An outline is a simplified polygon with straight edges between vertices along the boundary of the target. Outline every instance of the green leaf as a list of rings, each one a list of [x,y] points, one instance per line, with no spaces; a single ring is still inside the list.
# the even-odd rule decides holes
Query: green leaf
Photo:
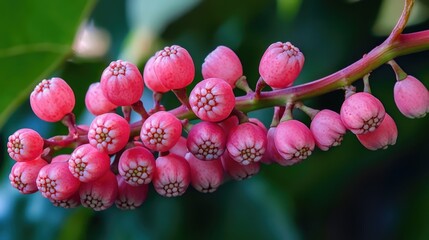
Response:
[[[74,36],[81,22],[87,15],[96,1],[78,0],[55,1],[43,0],[38,1],[26,0],[20,1],[0,1],[0,28],[2,32],[0,39],[0,58],[1,88],[2,94],[0,94],[0,126],[2,126],[7,118],[16,107],[26,98],[37,82],[48,76],[71,52]]]

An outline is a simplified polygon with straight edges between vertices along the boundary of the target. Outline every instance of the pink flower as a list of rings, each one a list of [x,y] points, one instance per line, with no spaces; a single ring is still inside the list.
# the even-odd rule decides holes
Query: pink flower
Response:
[[[148,193],[148,186],[150,186],[146,184],[135,186],[133,186],[127,183],[125,179],[121,176],[117,175],[118,188],[118,192],[117,197],[115,201],[115,205],[120,209],[125,210],[132,210],[137,208],[141,206],[144,201],[146,200]]]
[[[394,88],[394,98],[396,105],[400,111],[403,115],[409,118],[420,118],[425,116],[429,111],[429,92],[423,84],[419,80],[409,74],[405,79],[396,82]]]
[[[312,134],[310,130],[306,125],[299,121],[295,120],[288,120],[280,123],[277,127],[274,134],[274,139],[275,145],[280,155],[284,160],[297,162],[301,161],[305,159],[312,154],[315,146],[315,142]]]
[[[216,191],[218,187],[222,184],[224,171],[220,158],[209,161],[204,161],[197,158],[189,152],[185,157],[188,162],[190,167],[191,179],[191,184],[197,191],[205,193],[210,193]]]
[[[247,165],[251,163],[257,162],[261,160],[264,154],[266,149],[267,139],[266,133],[263,128],[254,123],[250,122],[246,122],[232,129],[228,136],[227,145],[227,149],[232,159],[240,163],[240,164]]]
[[[130,127],[128,122],[124,118],[120,116],[115,113],[105,113],[94,118],[91,124],[89,129],[88,134],[89,143],[100,151],[104,152],[108,154],[112,154],[117,152],[126,146],[128,142],[130,134]]]
[[[231,87],[228,83],[223,80],[219,78],[210,78],[202,81],[197,84],[193,89],[190,94],[189,99],[189,103],[191,107],[193,112],[202,120],[206,121],[215,122],[221,121],[227,118],[230,114],[235,106],[235,97],[233,91]]]
[[[99,82],[97,82],[90,85],[89,88],[86,93],[85,98],[85,104],[88,111],[94,115],[100,115],[114,110],[117,106],[109,101],[104,95],[101,86]]]
[[[180,121],[177,117],[170,113],[165,111],[160,111],[155,113],[145,120],[142,126],[140,134],[141,139],[144,145],[148,148],[155,151],[167,151],[175,145],[178,141],[181,135],[182,131],[182,125]]]
[[[155,74],[159,80],[166,89],[180,89],[184,88],[190,84],[193,80],[195,75],[195,67],[192,58],[187,50],[177,45],[172,45],[161,50],[155,53],[155,58],[153,62],[153,70]]]
[[[147,149],[143,147],[137,146],[138,147],[133,147],[126,150],[122,153],[119,159],[118,167],[119,173],[128,184],[133,186],[137,186],[150,183],[152,179],[155,174],[155,159],[152,153]]]
[[[261,76],[267,84],[273,88],[284,88],[292,85],[294,81],[300,73],[304,63],[304,56],[300,50],[289,42],[284,43],[280,42],[277,42],[270,45],[265,52],[262,57],[259,66],[259,72]]]
[[[17,189],[23,194],[28,194],[36,192],[38,190],[36,182],[37,177],[41,168],[47,165],[48,163],[40,157],[33,160],[22,162],[16,162],[13,166],[9,175],[9,179],[12,186]]]
[[[66,209],[73,208],[77,207],[81,205],[80,200],[79,193],[77,190],[71,197],[61,200],[59,200],[49,199],[53,205],[57,207],[61,207]]]
[[[241,164],[230,157],[228,153],[224,153],[221,159],[224,170],[232,179],[240,181],[243,180],[250,178],[260,172],[260,162],[253,162],[246,165]]]
[[[184,157],[173,154],[167,154],[169,155],[158,157],[156,160],[156,173],[152,181],[155,189],[157,193],[163,196],[168,197],[175,197],[183,195],[191,182],[191,178],[190,167],[188,163]]]
[[[120,60],[118,60],[110,63],[108,67],[104,70],[101,76],[100,83],[103,92],[105,97],[112,103],[117,106],[127,106],[139,101],[143,93],[143,79],[141,74],[137,67],[132,63]]]
[[[42,137],[35,130],[24,128],[17,131],[8,138],[7,149],[10,157],[16,161],[20,162],[25,161],[33,160],[40,156],[43,151],[44,141]]]
[[[318,112],[311,121],[310,128],[311,131],[315,140],[316,144],[321,150],[326,151],[331,147],[340,145],[343,139],[343,135],[346,133],[346,129],[343,123],[339,114],[331,110],[325,109]]]
[[[62,200],[66,199],[70,197],[78,190],[80,185],[80,181],[72,175],[69,170],[67,162],[57,162],[46,165],[40,169],[37,179],[36,178],[37,187],[44,197],[55,200]]]
[[[240,60],[236,54],[230,48],[223,46],[219,46],[214,50],[206,57],[202,66],[202,74],[204,79],[211,78],[218,78],[223,79],[230,84],[233,89],[237,81],[243,74],[243,69]]]
[[[385,114],[385,110],[383,104],[376,98],[372,95],[368,93],[364,92],[358,92],[346,98],[341,107],[340,113],[341,119],[345,127],[351,131],[355,134],[362,134],[373,131],[378,127],[383,120]]]
[[[226,140],[226,135],[222,128],[215,123],[203,121],[194,125],[191,129],[188,134],[187,142],[187,146],[190,152],[197,158],[201,160],[210,160],[217,159],[221,157],[225,150]]]
[[[99,178],[94,181],[86,183],[82,183],[82,184],[79,190],[79,194],[81,201],[82,205],[87,208],[91,208],[96,211],[104,210],[110,207],[114,204],[117,197],[118,191],[118,185],[115,174],[114,175],[111,171],[107,171],[103,176]]]
[[[171,89],[166,88],[159,79],[154,70],[154,64],[155,56],[152,56],[147,62],[144,68],[143,73],[143,79],[146,86],[147,87],[154,92],[164,93],[169,91]]]
[[[56,122],[62,119],[66,114],[71,113],[75,105],[75,97],[73,91],[67,83],[63,79],[59,78],[54,78],[47,80],[43,80],[37,85],[33,91],[30,96],[30,104],[33,111],[39,118],[45,121],[50,122]]]
[[[90,182],[95,180],[99,178],[105,174],[110,168],[110,157],[106,153],[98,151],[98,150],[89,144],[85,144],[76,148],[71,155],[68,161],[69,169],[73,176],[77,178],[82,182]]]
[[[364,134],[360,134],[356,135],[361,144],[370,150],[386,149],[390,145],[394,145],[397,139],[398,133],[396,125],[392,117],[386,113],[384,120],[382,122],[377,129],[372,132],[369,132]]]

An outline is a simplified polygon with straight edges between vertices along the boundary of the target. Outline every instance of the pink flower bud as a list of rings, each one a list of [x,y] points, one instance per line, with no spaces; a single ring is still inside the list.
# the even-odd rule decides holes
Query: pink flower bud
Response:
[[[86,183],[82,183],[79,192],[80,197],[82,206],[87,208],[91,208],[96,211],[104,210],[112,206],[115,202],[118,192],[118,185],[115,174],[114,175],[111,171],[107,171],[103,176],[99,178],[94,181]]]
[[[118,60],[110,63],[108,67],[103,71],[100,82],[101,86],[103,92],[105,97],[112,103],[118,106],[127,106],[139,101],[143,93],[143,79],[141,74],[137,67],[132,63],[120,60]]]
[[[146,200],[148,193],[148,186],[150,186],[146,184],[135,186],[129,185],[122,176],[118,175],[117,176],[118,188],[118,192],[115,204],[119,209],[126,210],[132,210],[137,208],[141,206],[144,201]]]
[[[204,79],[211,78],[219,78],[223,79],[230,84],[233,89],[237,81],[243,74],[243,69],[240,60],[236,54],[230,48],[223,46],[219,46],[214,50],[206,57],[202,66],[202,74]]]
[[[85,104],[88,111],[94,115],[99,115],[113,111],[117,106],[109,101],[104,95],[99,82],[97,82],[90,85],[88,91],[86,92],[85,99]]]
[[[183,195],[188,187],[191,181],[191,177],[190,168],[188,163],[184,157],[173,154],[168,155],[159,157],[156,160],[156,173],[152,181],[155,189],[157,192],[159,194],[166,197],[175,197]]]
[[[362,134],[373,131],[379,126],[383,119],[385,115],[385,110],[383,104],[376,98],[372,95],[368,93],[364,92],[358,92],[346,98],[341,107],[340,113],[341,119],[345,127],[351,131],[355,134]]]
[[[122,153],[119,160],[118,169],[120,174],[123,178],[129,185],[136,186],[151,183],[152,179],[155,174],[155,159],[150,151],[143,147],[137,146],[126,150]]]
[[[187,142],[187,146],[190,152],[197,158],[201,160],[210,160],[217,159],[221,157],[225,150],[226,140],[226,134],[220,126],[215,123],[203,121],[194,125],[191,129],[188,134]]]
[[[16,161],[20,162],[25,161],[33,160],[42,154],[43,150],[44,142],[43,138],[35,131],[27,128],[24,128],[17,131],[8,138],[7,149],[10,157]]]
[[[59,78],[54,78],[47,80],[43,80],[37,85],[33,91],[30,96],[30,104],[33,111],[39,118],[45,121],[50,122],[56,122],[62,119],[66,114],[71,113],[75,105],[75,97],[73,91],[67,83],[63,79]]]
[[[227,145],[227,149],[232,159],[240,163],[240,164],[247,165],[251,163],[257,162],[261,160],[264,154],[266,149],[267,139],[266,134],[263,129],[254,123],[250,122],[246,122],[232,129],[228,136]]]
[[[191,107],[193,112],[202,120],[206,121],[215,122],[221,121],[227,118],[230,114],[235,106],[235,97],[232,89],[230,85],[223,80],[219,78],[210,78],[202,81],[197,84],[193,89],[190,94],[189,99],[189,103]]]
[[[227,118],[218,123],[223,129],[225,133],[229,133],[232,129],[239,125],[239,120],[237,116],[232,114]]]
[[[276,128],[274,135],[274,139],[275,145],[278,151],[282,158],[286,161],[293,161],[297,162],[305,159],[312,154],[315,146],[315,142],[310,129],[306,125],[299,121],[295,120],[286,120],[288,121],[281,122]]]
[[[356,135],[361,144],[370,150],[386,149],[390,145],[394,145],[397,139],[398,133],[396,125],[392,117],[386,113],[385,117],[382,122],[377,129],[372,132],[370,132],[363,134]]]
[[[106,153],[98,151],[98,150],[89,144],[85,144],[76,148],[71,155],[68,161],[69,169],[73,176],[77,178],[82,182],[90,182],[95,180],[99,178],[105,174],[110,168],[110,157]]]
[[[265,52],[261,59],[259,67],[259,72],[261,76],[267,84],[273,88],[284,88],[292,85],[294,81],[300,73],[304,63],[304,56],[297,47],[294,46],[289,42],[284,43],[280,42],[272,43]]]
[[[185,156],[188,152],[187,145],[187,139],[185,137],[181,136],[176,144],[171,148],[170,147],[169,153],[173,153],[173,154],[181,156]]]
[[[190,167],[191,175],[191,184],[197,191],[205,193],[210,193],[216,191],[218,187],[222,184],[224,171],[220,158],[209,161],[203,161],[197,158],[189,152],[186,156],[186,160],[188,161]]]
[[[176,144],[180,137],[182,132],[182,125],[180,121],[177,117],[170,113],[165,111],[160,111],[155,113],[145,120],[142,126],[140,134],[141,139],[144,145],[148,148],[155,151],[167,151]]]
[[[261,160],[262,163],[269,164],[276,162],[280,164],[281,165],[290,165],[289,162],[291,161],[284,160],[279,153],[275,145],[274,139],[276,127],[271,127],[268,129],[267,136],[267,147],[264,156]]]
[[[70,197],[78,190],[80,185],[80,181],[72,175],[69,170],[67,162],[55,162],[42,167],[40,171],[36,180],[37,186],[39,190],[43,196],[49,199],[58,200],[62,200],[66,199]]]
[[[403,115],[409,118],[417,118],[424,117],[429,111],[429,92],[425,86],[419,80],[409,74],[405,79],[396,82],[394,88],[394,98],[396,105],[400,111]]]
[[[246,179],[247,179],[257,174],[260,170],[260,162],[253,162],[247,165],[243,165],[234,160],[230,157],[228,153],[224,153],[221,159],[223,166],[224,170],[232,179],[240,181]]]
[[[164,93],[169,91],[171,89],[169,89],[162,85],[161,81],[159,79],[154,70],[154,64],[155,56],[152,56],[147,62],[144,68],[143,75],[144,82],[146,86],[147,87],[154,92]]]
[[[68,162],[71,156],[70,154],[60,154],[62,155],[58,155],[53,158],[52,157],[51,163],[62,162]]]
[[[67,209],[71,208],[75,208],[81,205],[80,200],[79,192],[77,190],[75,194],[74,194],[70,197],[63,200],[57,200],[49,199],[53,205],[57,207],[61,207]]]
[[[310,129],[312,133],[315,140],[316,144],[321,150],[326,151],[331,147],[340,145],[343,139],[343,135],[346,133],[346,129],[343,123],[339,114],[331,110],[325,109],[318,112],[314,117],[311,122]]]
[[[23,194],[28,194],[36,192],[38,190],[36,182],[37,177],[39,172],[41,168],[48,164],[47,162],[40,157],[33,160],[22,162],[16,162],[13,166],[9,175],[9,179],[12,186],[17,189]]]
[[[117,152],[127,145],[130,134],[130,127],[128,122],[124,118],[120,116],[115,113],[105,113],[94,118],[91,124],[89,129],[88,134],[89,143],[100,151],[104,152],[108,154],[112,154]]]
[[[169,47],[165,47],[164,49],[157,52],[154,57],[155,57],[153,64],[153,70],[161,83],[165,88],[170,89],[179,89],[184,88],[190,84],[193,80],[195,75],[195,67],[192,58],[187,50],[177,45],[173,45]]]

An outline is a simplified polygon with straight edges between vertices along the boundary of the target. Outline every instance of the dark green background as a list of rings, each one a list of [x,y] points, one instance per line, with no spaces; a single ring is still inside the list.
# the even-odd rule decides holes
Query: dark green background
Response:
[[[388,66],[382,66],[371,74],[373,94],[382,100],[388,113],[395,119],[399,132],[397,144],[385,150],[373,152],[362,147],[354,136],[348,132],[341,147],[325,152],[316,150],[312,156],[299,165],[285,168],[277,165],[262,166],[260,174],[241,182],[228,181],[212,194],[201,194],[190,188],[184,196],[172,199],[161,197],[151,189],[147,200],[140,209],[133,211],[120,211],[114,207],[102,212],[96,212],[82,207],[70,210],[55,208],[38,193],[31,195],[21,195],[9,185],[8,176],[13,163],[5,150],[7,137],[19,128],[27,127],[35,129],[45,137],[66,133],[66,129],[59,124],[46,123],[36,118],[29,107],[28,94],[41,79],[56,76],[64,78],[73,88],[77,99],[75,113],[84,122],[84,94],[90,83],[98,81],[102,71],[110,61],[126,55],[124,49],[134,49],[129,45],[137,28],[151,25],[155,36],[153,44],[137,64],[142,70],[146,59],[164,45],[178,44],[186,48],[193,57],[197,70],[196,81],[201,80],[200,67],[205,56],[218,45],[226,45],[235,50],[243,63],[244,71],[253,87],[258,76],[258,63],[266,47],[274,41],[290,41],[302,50],[307,60],[297,83],[308,82],[329,74],[351,64],[384,40],[386,27],[380,21],[387,4],[402,5],[401,1],[383,1],[297,0],[242,0],[173,1],[175,6],[167,1],[129,1],[101,0],[97,2],[80,0],[54,1],[44,0],[0,1],[0,125],[1,129],[0,192],[0,239],[196,239],[429,239],[429,163],[428,118],[413,120],[404,118],[396,108],[393,101],[394,74]],[[88,18],[95,26],[103,28],[111,34],[111,45],[105,57],[89,58],[76,57],[71,50],[71,44],[80,22]],[[421,52],[396,59],[403,69],[429,86],[429,52]],[[328,108],[338,111],[344,94],[338,91],[305,102],[313,108]],[[406,28],[407,32],[429,29],[429,22],[424,10],[429,7],[426,1],[419,1],[414,11],[420,13],[415,21]],[[268,125],[272,109],[250,113]],[[167,107],[177,106],[177,102],[170,93],[163,102]],[[145,6],[151,2],[156,2],[159,13],[154,10],[148,11]],[[386,14],[394,22],[399,16],[400,10]],[[309,119],[297,112],[296,118],[308,123]],[[358,89],[362,89],[362,82],[355,82]]]

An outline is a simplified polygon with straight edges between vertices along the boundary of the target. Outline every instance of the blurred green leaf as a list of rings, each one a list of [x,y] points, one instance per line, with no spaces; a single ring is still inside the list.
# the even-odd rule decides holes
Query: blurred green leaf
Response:
[[[2,93],[0,96],[0,127],[9,115],[25,98],[34,86],[35,83],[48,76],[65,58],[71,51],[74,36],[81,22],[91,9],[95,1],[79,0],[54,1],[46,0],[34,1],[30,0],[25,0],[21,1],[0,1],[0,7],[3,11],[0,15],[0,27],[2,30],[2,35],[0,38],[0,61],[1,85]]]

